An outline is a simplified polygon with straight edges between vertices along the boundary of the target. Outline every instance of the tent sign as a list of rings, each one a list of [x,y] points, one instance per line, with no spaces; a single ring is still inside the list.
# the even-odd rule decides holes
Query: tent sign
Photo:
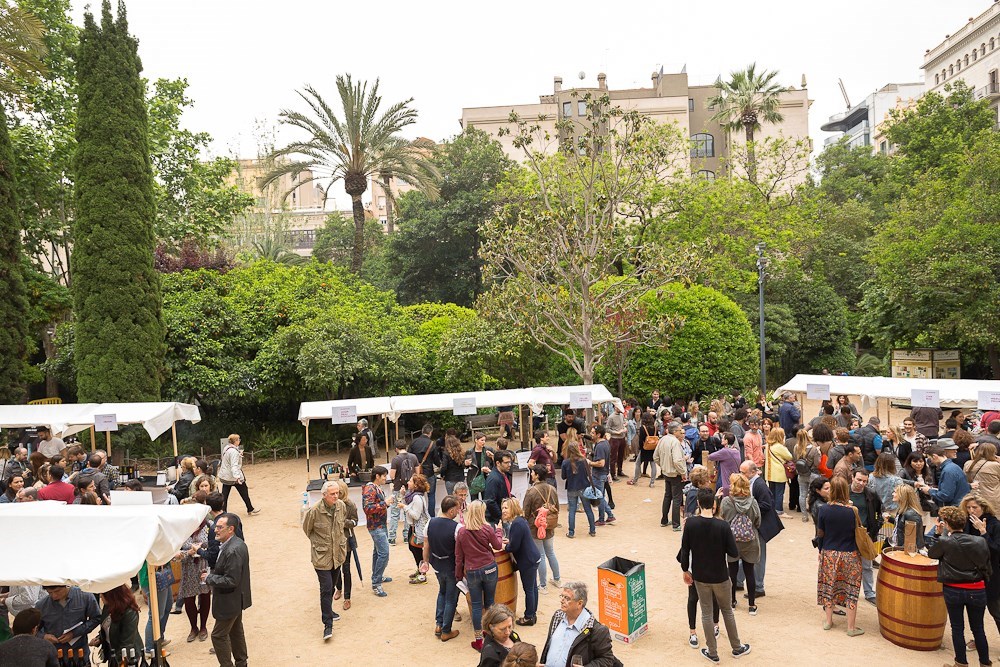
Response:
[[[911,389],[911,405],[914,407],[921,407],[940,408],[940,399],[939,390],[921,389]]]
[[[94,423],[95,431],[100,432],[113,432],[118,430],[118,427],[116,414],[101,414],[99,415],[94,415]]]
[[[462,397],[453,399],[453,415],[475,415],[477,412],[475,396],[471,397]]]
[[[826,384],[806,384],[807,394],[807,398],[810,400],[830,400],[830,386]]]
[[[980,391],[978,394],[978,408],[984,410],[1000,410],[1000,392],[992,391]]]
[[[582,392],[570,392],[570,402],[569,407],[572,409],[588,409],[593,407],[592,393],[588,391]]]
[[[336,425],[339,424],[353,424],[357,422],[357,409],[355,405],[350,405],[346,406],[337,406],[332,409],[332,423]]]

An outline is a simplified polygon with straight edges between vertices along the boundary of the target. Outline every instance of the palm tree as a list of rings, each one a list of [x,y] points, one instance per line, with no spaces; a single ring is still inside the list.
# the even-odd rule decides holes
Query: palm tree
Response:
[[[753,142],[755,132],[761,128],[761,121],[774,124],[781,122],[784,118],[779,111],[780,97],[787,89],[774,81],[778,75],[777,71],[764,71],[758,72],[756,63],[752,63],[744,70],[732,72],[728,81],[723,81],[720,77],[715,84],[719,92],[708,101],[708,105],[718,109],[712,119],[721,123],[727,132],[744,130],[747,148],[747,166],[748,178],[751,183],[756,184],[756,160]]]
[[[42,61],[47,52],[44,42],[45,27],[41,21],[31,13],[11,4],[8,0],[0,0],[0,96],[15,96],[21,91],[17,79],[28,79],[44,72],[45,67]]]
[[[426,149],[417,142],[409,142],[396,135],[400,130],[416,121],[417,112],[409,106],[413,98],[394,104],[379,116],[382,99],[378,93],[378,79],[369,91],[367,82],[354,83],[349,75],[337,75],[336,82],[343,113],[342,120],[313,87],[307,86],[299,95],[309,105],[312,115],[284,109],[280,115],[281,122],[306,131],[309,137],[273,152],[270,157],[275,159],[299,156],[293,161],[281,164],[263,178],[262,185],[266,186],[286,174],[297,174],[306,170],[312,170],[312,177],[298,181],[296,186],[313,181],[329,181],[324,192],[325,197],[335,181],[343,180],[346,193],[351,197],[355,230],[351,261],[351,270],[360,276],[364,253],[364,229],[365,213],[361,200],[371,176],[387,174],[402,178],[433,197],[437,192],[437,171],[429,161]]]

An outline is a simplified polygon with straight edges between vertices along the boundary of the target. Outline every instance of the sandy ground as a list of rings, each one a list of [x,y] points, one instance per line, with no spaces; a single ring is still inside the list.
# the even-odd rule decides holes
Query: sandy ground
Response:
[[[245,531],[252,559],[253,606],[244,614],[251,665],[322,665],[345,656],[355,665],[477,665],[479,656],[468,646],[474,636],[468,616],[458,625],[462,635],[444,645],[433,636],[436,585],[408,586],[406,576],[414,569],[411,555],[403,545],[392,547],[388,573],[395,581],[387,586],[388,598],[375,598],[370,589],[371,541],[364,529],[359,530],[359,547],[365,582],[354,580],[353,607],[344,613],[341,600],[333,604],[341,617],[331,642],[322,642],[317,582],[310,564],[308,542],[299,526],[299,508],[307,477],[304,459],[247,466],[251,495],[263,513],[247,518]],[[795,513],[783,532],[768,545],[766,597],[758,600],[759,614],[751,619],[742,597],[736,615],[741,640],[752,645],[752,654],[739,661],[747,665],[764,665],[774,661],[799,666],[820,658],[827,666],[856,666],[861,659],[872,664],[942,665],[953,660],[948,629],[943,650],[926,654],[895,647],[879,635],[876,608],[863,602],[859,604],[858,624],[867,634],[848,639],[844,617],[837,617],[833,631],[822,631],[823,614],[816,604],[816,552],[810,544],[814,529]],[[572,541],[559,532],[555,545],[564,580],[581,579],[591,588],[590,609],[596,614],[597,565],[615,555],[646,563],[649,633],[630,646],[615,642],[615,652],[626,665],[708,664],[689,644],[685,606],[687,594],[675,559],[681,535],[659,526],[663,481],[650,490],[644,478],[639,486],[614,485],[618,523],[600,529],[593,539],[580,530]],[[209,642],[185,643],[188,628],[185,616],[171,615],[166,634],[172,641],[170,663],[176,667],[216,664]],[[549,617],[559,606],[556,592],[540,597],[539,624],[520,633],[523,640],[543,647]],[[989,641],[1000,647],[996,628],[987,615],[986,629]],[[730,662],[724,629],[720,645],[723,662]],[[231,508],[242,516],[246,511],[236,493]],[[806,414],[810,418],[817,410],[808,404]]]

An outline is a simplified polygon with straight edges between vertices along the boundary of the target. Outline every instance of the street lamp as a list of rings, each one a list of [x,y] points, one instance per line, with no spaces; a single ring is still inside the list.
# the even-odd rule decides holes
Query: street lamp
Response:
[[[761,401],[764,402],[766,395],[766,361],[765,338],[764,293],[765,270],[767,262],[763,252],[766,248],[766,243],[760,242],[755,247],[757,254],[758,284],[759,300],[759,337],[760,359],[760,379]]]

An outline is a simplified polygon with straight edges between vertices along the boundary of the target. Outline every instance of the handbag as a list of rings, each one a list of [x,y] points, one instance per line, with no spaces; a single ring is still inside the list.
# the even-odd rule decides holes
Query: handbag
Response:
[[[798,474],[798,471],[795,460],[784,461],[783,464],[784,468],[787,479],[790,481],[796,478]]]
[[[486,483],[486,478],[481,471],[473,479],[469,485],[469,489],[470,495],[476,495],[481,494],[485,491]]]
[[[176,581],[172,568],[169,566],[158,568],[155,572],[155,577],[157,590],[161,590],[173,585]]]
[[[867,530],[862,524],[857,507],[852,507],[856,517],[855,536],[856,545],[861,558],[871,561],[875,560],[879,554]]]
[[[604,496],[603,489],[599,490],[593,485],[592,471],[588,465],[588,479],[591,484],[582,491],[581,495],[590,502],[593,507],[599,505]]]

